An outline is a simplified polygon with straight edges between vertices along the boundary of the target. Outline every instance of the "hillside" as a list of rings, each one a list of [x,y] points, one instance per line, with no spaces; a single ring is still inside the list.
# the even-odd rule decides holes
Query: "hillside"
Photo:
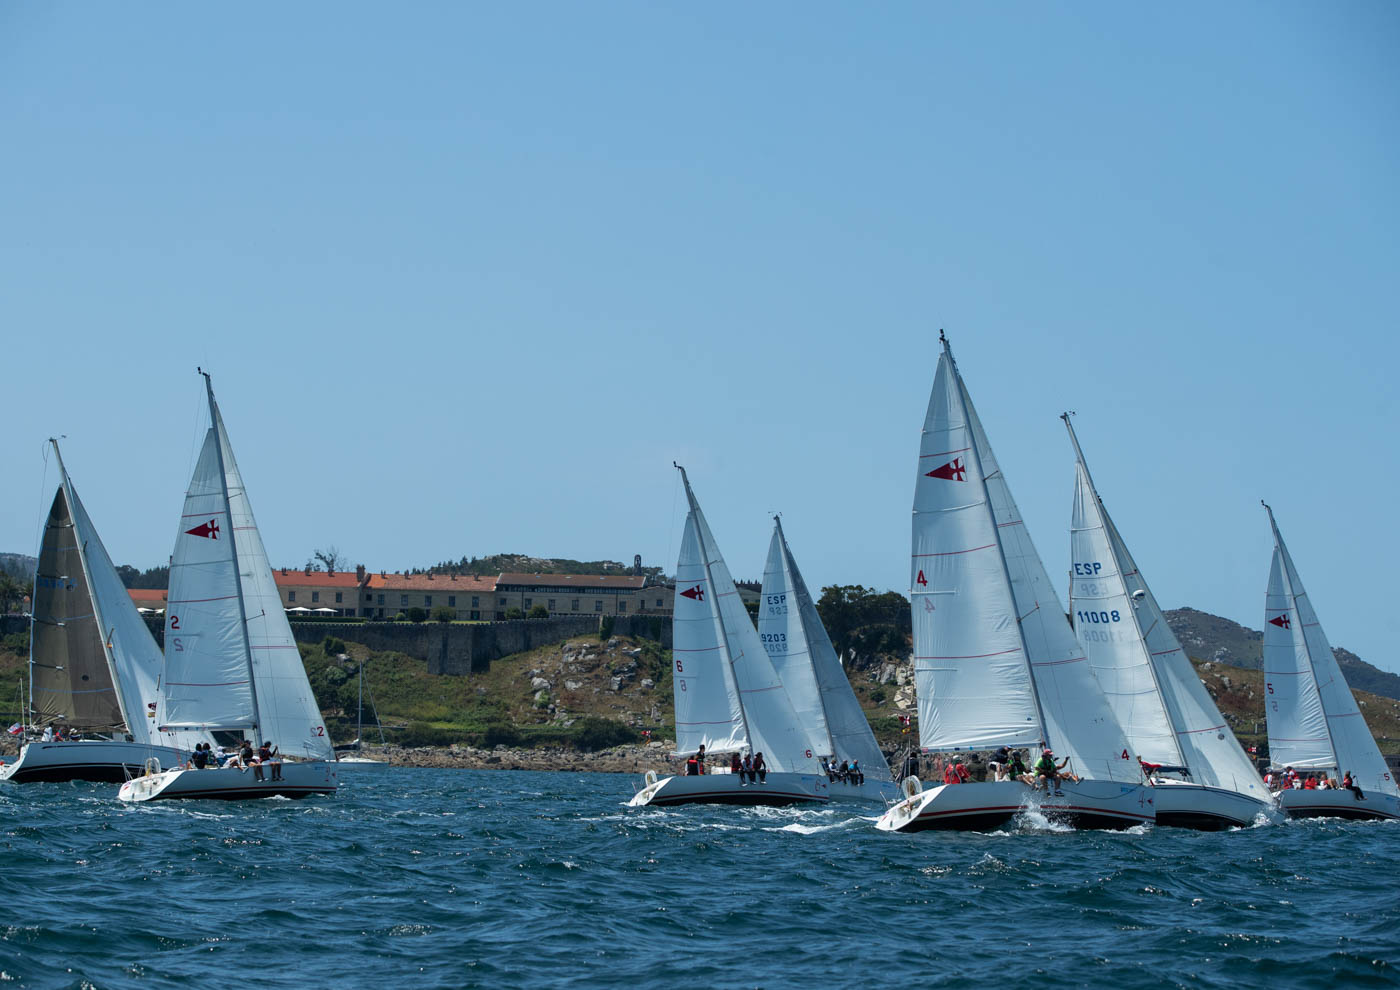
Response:
[[[1262,633],[1227,619],[1186,607],[1165,612],[1169,625],[1192,658],[1257,670],[1262,669]],[[1365,691],[1400,700],[1400,675],[1379,669],[1344,648],[1334,647],[1333,652],[1352,690]]]
[[[34,557],[17,553],[0,553],[0,573],[4,573],[27,583],[32,582],[37,561]]]
[[[506,553],[479,557],[462,557],[455,561],[446,561],[427,567],[411,569],[408,573],[449,572],[479,576],[493,576],[504,573],[555,574],[630,574],[632,565],[610,560],[582,561],[564,558],[540,558],[527,555]],[[654,577],[663,575],[662,567],[642,567],[639,573]]]

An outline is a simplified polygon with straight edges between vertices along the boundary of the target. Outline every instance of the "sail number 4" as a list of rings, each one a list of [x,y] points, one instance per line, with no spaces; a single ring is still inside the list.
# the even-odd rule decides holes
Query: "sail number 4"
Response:
[[[1095,624],[1102,624],[1119,622],[1121,618],[1119,610],[1110,611],[1079,611],[1075,613],[1080,623]]]

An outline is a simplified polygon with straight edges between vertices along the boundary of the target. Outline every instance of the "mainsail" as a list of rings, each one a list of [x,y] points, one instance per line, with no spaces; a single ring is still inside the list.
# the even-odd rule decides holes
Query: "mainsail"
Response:
[[[172,560],[165,637],[164,726],[240,730],[275,744],[283,754],[328,760],[334,756],[280,600],[246,492],[206,374],[211,423],[188,490]]]
[[[1086,778],[1138,781],[1138,767],[1128,760],[1126,740],[1089,668],[1020,515],[945,339],[925,420],[915,488],[911,590],[921,745],[928,749],[987,749],[1001,745],[1022,746],[1053,745],[1058,757],[1070,756],[1070,769]]]
[[[1272,510],[1266,505],[1275,544],[1267,595],[1264,634],[1265,701],[1271,763],[1277,767],[1289,766],[1303,770],[1335,770],[1338,774],[1351,772],[1363,790],[1378,789],[1395,796],[1400,793],[1340,669],[1274,519]]]
[[[1076,453],[1076,485],[1071,536],[1072,562],[1071,615],[1093,671],[1135,754],[1150,763],[1187,767],[1194,783],[1265,797],[1260,777],[1197,676],[1098,495],[1067,413],[1064,418]]]
[[[857,759],[865,776],[878,780],[891,780],[888,766],[821,621],[815,605],[785,539],[780,520],[776,519],[769,550],[760,601],[759,635],[806,734],[813,752],[838,761]]]
[[[775,771],[819,772],[816,757],[748,615],[684,473],[681,469],[689,510],[678,563],[673,629],[674,685],[678,750],[687,753],[703,743],[710,751],[735,751],[744,748],[764,754],[766,764]]]

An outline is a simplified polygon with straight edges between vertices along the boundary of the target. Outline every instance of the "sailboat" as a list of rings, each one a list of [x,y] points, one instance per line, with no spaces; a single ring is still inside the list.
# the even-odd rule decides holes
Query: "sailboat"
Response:
[[[825,630],[814,603],[785,538],[780,518],[775,517],[762,587],[758,629],[761,640],[807,736],[809,747],[827,765],[831,799],[893,801],[898,795],[889,767]],[[859,765],[861,777],[838,774],[837,766],[855,760]]]
[[[65,470],[57,440],[50,439],[61,479],[47,518],[36,569],[31,617],[30,706],[26,717],[30,725],[61,726],[84,736],[80,741],[28,741],[15,763],[0,767],[0,780],[19,782],[83,780],[118,783],[139,772],[149,757],[175,764],[209,736],[196,732],[161,732],[154,727],[156,685],[161,669],[161,651],[131,600]]]
[[[702,774],[660,777],[650,770],[629,806],[713,803],[744,805],[780,805],[828,799],[829,785],[736,588],[683,470],[679,468],[689,507],[677,567],[673,625],[674,691],[677,755],[691,754],[703,747],[718,764],[726,754],[763,755],[767,769],[766,780],[751,782],[717,764]]]
[[[385,761],[363,756],[364,661],[359,661],[358,666],[358,695],[357,730],[354,742],[334,747],[337,764],[341,767],[382,768],[390,765]],[[375,721],[378,728],[382,745],[384,741],[382,726],[375,711]]]
[[[920,743],[925,750],[945,753],[986,750],[1002,746],[1053,751],[1055,760],[1081,779],[1062,782],[1059,795],[1013,780],[939,784],[925,790],[915,777],[900,782],[909,796],[889,809],[876,824],[882,831],[1001,828],[1026,809],[1038,809],[1046,818],[1079,827],[1122,828],[1154,821],[1152,797],[1127,751],[1127,743],[1086,661],[1024,524],[980,422],[945,337],[941,335],[942,349],[924,424],[915,485],[911,572],[911,596]]]
[[[1347,789],[1286,789],[1278,795],[1279,804],[1291,817],[1335,817],[1353,819],[1400,819],[1400,792],[1347,684],[1300,579],[1270,508],[1266,505],[1275,545],[1266,600],[1263,652],[1264,656],[1266,715],[1271,767],[1281,770],[1290,766],[1296,771],[1323,771],[1340,779],[1349,772],[1360,793]]]
[[[1070,613],[1089,663],[1128,740],[1132,752],[1153,785],[1157,824],[1210,830],[1251,825],[1263,814],[1265,820],[1281,817],[1259,774],[1209,695],[1171,629],[1096,490],[1068,413],[1062,415],[1076,454],[1076,483],[1071,534],[1072,568]]]
[[[337,783],[332,750],[287,619],[215,398],[209,375],[203,372],[211,422],[186,495],[171,564],[165,631],[164,677],[157,716],[160,727],[233,734],[254,744],[269,742],[289,761],[261,769],[223,768],[161,770],[153,761],[146,774],[123,784],[118,797],[132,802],[180,798],[257,798],[278,795],[296,798],[335,791]]]

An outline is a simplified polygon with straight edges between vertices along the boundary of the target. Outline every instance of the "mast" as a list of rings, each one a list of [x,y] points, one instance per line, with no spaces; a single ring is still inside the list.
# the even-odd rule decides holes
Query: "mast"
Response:
[[[131,732],[131,715],[126,710],[120,675],[112,654],[111,631],[103,632],[107,627],[101,603],[97,596],[88,561],[86,539],[75,539],[84,535],[78,531],[76,511],[73,507],[76,500],[66,468],[63,463],[57,439],[50,437],[49,441],[53,448],[60,473],[60,481],[68,503],[70,516],[74,521],[75,543],[80,564],[97,624],[97,630],[112,681],[118,706],[126,731]]]
[[[1280,557],[1280,571],[1285,587],[1285,592],[1290,604],[1290,610],[1299,623],[1299,633],[1305,653],[1308,659],[1308,673],[1321,702],[1321,692],[1313,660],[1311,648],[1302,629],[1302,619],[1298,609],[1290,573],[1290,559],[1273,515],[1271,507],[1261,499],[1261,504],[1266,509],[1275,541],[1276,551]],[[1322,712],[1333,764],[1336,768],[1341,769],[1339,756],[1332,731],[1331,720],[1324,701]],[[1271,752],[1270,757],[1271,763],[1273,758]]]
[[[984,472],[981,468],[983,461],[983,453],[979,446],[975,431],[971,429],[969,424],[968,441],[977,452],[979,484],[988,512],[992,515],[996,536],[996,546],[1003,576],[1012,601],[1012,606],[1019,614],[1019,609],[1000,531],[996,525],[995,512]],[[1024,665],[1040,727],[1042,749],[1050,743],[1047,723],[1031,663],[1029,650],[1021,623],[1024,617],[1017,614],[1017,637],[1020,642]],[[945,334],[940,328],[940,339],[944,354],[948,358],[958,389],[958,394],[965,420],[971,419],[967,414],[970,399]]]
[[[720,626],[719,645],[729,669],[729,675],[735,682],[735,696],[738,702],[745,737],[751,752],[755,751],[741,689],[738,685],[734,670],[734,663],[727,636],[724,631],[722,614],[718,610],[718,603],[715,599],[712,603],[712,611]],[[712,577],[708,551],[701,527],[696,525],[696,539],[701,551],[701,558],[706,580],[713,600],[715,585]],[[692,491],[684,468],[677,464],[676,468],[680,471],[691,514],[699,515],[700,511]]]
[[[245,664],[247,669],[253,713],[254,745],[258,743],[261,730],[257,685],[252,663],[251,646],[248,630],[248,623],[241,571],[239,566],[237,548],[228,490],[226,469],[223,454],[224,437],[221,428],[221,420],[213,394],[210,375],[197,368],[197,372],[204,377],[211,420],[211,427],[215,435],[215,448],[225,513],[227,519],[230,550],[233,560]]]
[[[783,553],[783,564],[788,576],[787,586],[794,592],[793,597],[798,609],[798,622],[802,629],[808,656],[808,664],[812,667],[813,678],[817,688],[817,696],[830,749],[834,760],[838,750],[831,728],[831,716],[826,703],[825,694],[817,671],[810,638],[803,617],[801,604],[796,593],[796,582],[792,579],[796,569],[781,524],[780,515],[775,515],[774,519]]]
[[[1100,521],[1104,528],[1106,541],[1113,556],[1119,582],[1129,600],[1129,610],[1136,634],[1139,649],[1145,654],[1146,665],[1149,671],[1158,703],[1162,709],[1172,730],[1171,741],[1177,756],[1178,765],[1190,767],[1181,748],[1178,734],[1182,729],[1167,704],[1155,663],[1150,651],[1146,644],[1146,637],[1141,626],[1136,603],[1127,589],[1124,562],[1118,548],[1121,541],[1098,492],[1070,420],[1071,412],[1065,412],[1060,417],[1065,424],[1074,449],[1078,465],[1087,479],[1090,492],[1098,509]],[[1071,578],[1071,602],[1073,599],[1073,582]]]

